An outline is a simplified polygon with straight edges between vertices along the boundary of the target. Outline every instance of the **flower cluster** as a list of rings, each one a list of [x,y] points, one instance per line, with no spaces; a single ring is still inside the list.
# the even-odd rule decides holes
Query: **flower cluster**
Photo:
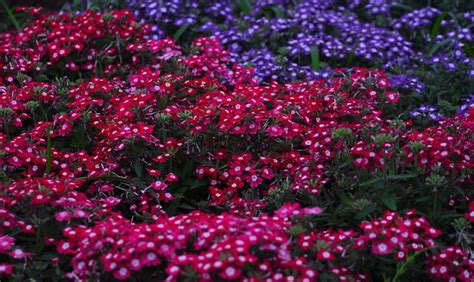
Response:
[[[449,247],[444,250],[438,254],[433,255],[429,263],[430,264],[429,273],[432,278],[444,281],[472,281],[474,270],[474,261],[470,258],[468,253],[457,247]]]
[[[413,126],[412,120],[391,119],[391,110],[406,101],[406,93],[392,87],[393,77],[383,71],[359,67],[330,70],[327,74],[309,73],[303,82],[275,82],[273,66],[296,77],[306,74],[299,65],[283,70],[279,64],[281,56],[273,57],[267,49],[246,53],[254,68],[234,63],[239,61],[214,38],[199,37],[183,48],[170,38],[150,39],[150,26],[140,24],[127,10],[52,14],[26,9],[32,21],[19,31],[0,34],[0,161],[2,181],[0,191],[0,278],[51,280],[70,279],[76,281],[117,279],[278,281],[313,281],[318,278],[363,281],[402,276],[405,266],[413,262],[418,271],[409,278],[421,279],[434,274],[427,269],[440,266],[435,253],[450,253],[441,246],[452,245],[466,246],[465,238],[454,238],[450,226],[453,218],[471,221],[472,205],[473,135],[474,113],[472,109],[422,129]],[[470,264],[463,250],[455,253],[450,273],[464,276]],[[189,2],[173,1],[153,12],[164,16],[171,11],[196,8]],[[283,5],[287,2],[269,1],[258,10],[265,14],[269,5]],[[225,15],[226,10],[207,9],[205,13]],[[261,58],[272,63],[271,69],[258,64]],[[315,7],[302,3],[297,14]],[[462,257],[463,262],[455,265],[455,257]],[[367,26],[367,34],[378,28]],[[432,276],[446,280],[452,276]],[[329,10],[331,5],[320,5]]]
[[[438,108],[435,106],[423,105],[421,106],[416,108],[411,111],[410,110],[409,116],[412,118],[416,119],[418,118],[433,121],[437,121],[443,118],[443,115],[438,112]]]
[[[400,74],[396,75],[391,76],[391,82],[392,86],[398,88],[406,90],[411,90],[415,91],[419,93],[423,93],[425,88],[424,84],[415,76],[403,75],[404,74]]]
[[[204,280],[248,278],[264,277],[276,279],[283,278],[282,272],[292,272],[295,277],[307,281],[316,278],[317,272],[306,263],[304,258],[292,257],[287,230],[290,224],[287,217],[261,215],[257,217],[244,218],[228,214],[214,215],[195,211],[189,214],[166,218],[161,218],[152,224],[137,224],[118,216],[113,216],[91,227],[81,226],[74,228],[65,228],[64,233],[66,240],[57,244],[60,253],[73,255],[73,271],[69,276],[83,278],[99,275],[98,262],[102,264],[105,271],[112,272],[114,277],[121,280],[128,278],[135,271],[146,271],[147,266],[160,270],[154,274],[169,281],[175,281],[186,278],[199,277]],[[294,208],[289,216],[293,214],[305,215],[304,210]]]
[[[383,255],[392,254],[396,260],[406,260],[408,256],[412,255],[426,248],[431,248],[435,246],[434,240],[440,233],[440,231],[432,227],[426,219],[422,217],[418,218],[414,211],[409,211],[402,217],[393,212],[386,212],[383,217],[366,223],[362,223],[360,227],[364,233],[356,239],[355,244],[356,248],[370,246],[371,252],[376,255]]]
[[[407,261],[409,257],[419,254],[435,246],[434,238],[439,235],[439,231],[432,227],[425,218],[416,216],[414,211],[408,212],[402,216],[394,212],[387,212],[383,217],[360,224],[361,234],[353,230],[333,230],[304,232],[295,237],[290,234],[297,220],[315,214],[311,209],[302,209],[296,205],[288,205],[283,207],[272,216],[264,214],[257,217],[244,217],[227,214],[213,215],[196,211],[185,215],[158,219],[154,224],[140,223],[133,223],[119,216],[113,216],[91,227],[82,226],[64,229],[65,240],[58,243],[58,252],[73,256],[73,271],[67,276],[83,279],[100,275],[102,270],[113,274],[116,279],[122,280],[126,279],[136,272],[147,273],[152,265],[155,269],[152,274],[168,281],[197,277],[204,280],[227,279],[273,279],[278,280],[294,278],[312,282],[319,274],[332,275],[342,280],[351,279],[358,281],[366,281],[370,276],[362,273],[357,274],[347,269],[347,253],[359,253],[368,250],[378,256],[393,255],[397,261]],[[430,265],[453,260],[450,253],[463,257],[462,263],[455,272],[469,279],[473,265],[462,250],[449,248],[430,259]],[[438,273],[432,269],[442,266],[435,266],[430,269],[433,276]],[[324,265],[328,268],[315,267],[317,262]]]
[[[474,108],[474,94],[472,94],[467,98],[463,99],[463,103],[458,109],[458,114],[463,115],[465,115]]]
[[[101,14],[90,11],[79,14],[76,18],[68,15],[61,15],[56,18],[50,18],[48,14],[41,14],[18,34],[6,33],[1,33],[1,55],[0,64],[4,73],[2,80],[11,83],[15,80],[18,73],[28,74],[33,72],[47,74],[66,69],[70,71],[86,74],[99,71],[109,75],[122,70],[132,63],[136,63],[139,57],[131,55],[131,61],[123,59],[120,49],[144,35],[148,27],[136,24],[132,19],[132,12],[125,10],[116,10],[106,14]],[[115,46],[105,46],[113,37],[121,39],[120,44]],[[38,44],[30,44],[35,40],[39,40]]]
[[[404,28],[408,29],[415,30],[424,26],[430,25],[433,19],[441,14],[441,11],[438,9],[430,7],[426,7],[428,8],[423,8],[406,14],[396,20],[396,23],[394,23],[394,28],[401,29],[399,28]]]
[[[457,170],[459,171],[472,169],[473,162],[472,159],[472,142],[463,142],[464,138],[471,138],[472,134],[472,128],[473,124],[472,120],[460,117],[453,119],[446,119],[440,122],[442,125],[430,127],[421,132],[414,131],[407,133],[405,137],[411,141],[404,147],[408,153],[407,158],[411,160],[417,159],[418,165],[425,168],[430,167],[442,166],[448,170]]]

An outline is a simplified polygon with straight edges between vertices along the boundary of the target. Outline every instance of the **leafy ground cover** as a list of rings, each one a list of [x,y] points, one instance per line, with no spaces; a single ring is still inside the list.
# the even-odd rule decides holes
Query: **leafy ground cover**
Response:
[[[213,281],[232,280],[255,281],[432,281],[472,281],[474,262],[472,258],[472,224],[474,217],[472,191],[474,107],[462,104],[469,63],[457,62],[460,87],[451,86],[459,99],[448,102],[462,109],[425,123],[412,118],[405,113],[415,94],[401,87],[392,68],[365,58],[366,64],[324,66],[328,73],[318,69],[316,57],[329,58],[324,49],[332,37],[328,36],[316,49],[311,44],[309,58],[314,70],[305,69],[300,80],[289,77],[263,78],[257,62],[253,68],[221,37],[200,37],[193,21],[174,38],[163,37],[153,25],[141,24],[129,10],[48,13],[38,8],[21,8],[15,13],[26,20],[19,30],[0,33],[0,118],[0,159],[2,183],[0,194],[0,278],[13,281],[36,280],[52,281],[125,280]],[[350,17],[352,12],[328,4],[317,9]],[[274,12],[275,21],[284,21],[275,2],[261,11]],[[361,4],[353,7],[368,13],[379,14]],[[227,11],[214,2],[215,13]],[[283,63],[283,72],[274,70],[279,76],[291,68]],[[212,12],[194,5],[192,11]],[[156,18],[165,22],[166,14]],[[405,61],[420,63],[411,57]]]

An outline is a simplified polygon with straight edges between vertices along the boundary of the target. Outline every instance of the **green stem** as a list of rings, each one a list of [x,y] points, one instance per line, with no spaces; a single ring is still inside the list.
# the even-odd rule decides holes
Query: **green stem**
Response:
[[[319,50],[318,46],[312,46],[310,52],[311,50],[311,63],[312,69],[316,71],[320,71],[321,70],[320,65],[320,59]]]
[[[51,135],[48,128],[47,137],[47,142],[46,157],[47,161],[46,162],[45,174],[49,174],[51,170],[52,162],[52,142]]]
[[[20,26],[13,13],[12,12],[12,11],[5,1],[6,0],[0,0],[0,1],[6,12],[10,20],[16,29],[19,31],[21,30]]]
[[[10,136],[9,121],[7,118],[8,117],[3,117],[4,121],[4,126],[5,132],[7,136]]]
[[[246,13],[250,13],[252,9],[252,7],[249,1],[250,0],[239,0],[239,5],[242,12]]]
[[[188,28],[191,25],[187,24],[184,24],[186,25],[182,25],[177,31],[174,35],[173,38],[176,42],[179,41],[180,38]]]
[[[397,265],[397,270],[394,276],[390,281],[393,282],[397,282],[399,279],[407,270],[408,265],[410,265],[414,260],[417,256],[430,249],[431,248],[426,248],[419,251],[408,257],[407,257],[406,261],[402,262],[399,262]]]

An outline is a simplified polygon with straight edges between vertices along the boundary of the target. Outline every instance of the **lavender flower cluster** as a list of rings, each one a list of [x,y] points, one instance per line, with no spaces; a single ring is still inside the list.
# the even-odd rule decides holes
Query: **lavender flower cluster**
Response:
[[[411,30],[415,30],[421,27],[425,27],[431,25],[433,21],[433,19],[440,15],[441,15],[441,11],[438,9],[430,7],[419,9],[404,15],[398,19],[395,20],[393,26],[395,29],[399,29],[404,28]]]
[[[458,109],[458,114],[462,115],[466,115],[468,111],[472,108],[474,108],[474,94],[472,94],[468,97],[463,99],[462,104]]]
[[[407,75],[401,74],[396,74],[391,77],[391,82],[392,86],[402,89],[415,91],[418,93],[423,93],[425,88],[424,84],[422,83],[418,77],[414,76]]]
[[[426,119],[432,121],[437,121],[443,118],[444,117],[439,111],[438,107],[434,106],[427,105],[423,105],[419,107],[418,107],[410,112],[409,114],[411,118],[419,118]]]

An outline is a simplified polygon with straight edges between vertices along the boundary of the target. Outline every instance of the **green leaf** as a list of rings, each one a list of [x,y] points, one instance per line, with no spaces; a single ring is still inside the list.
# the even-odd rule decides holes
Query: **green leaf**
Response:
[[[397,210],[397,198],[395,194],[383,194],[385,195],[381,195],[380,199],[385,206],[391,210]]]
[[[351,51],[351,52],[348,57],[346,65],[352,65],[354,58],[354,53],[355,55],[354,51]]]
[[[190,205],[185,203],[181,203],[179,206],[179,208],[183,209],[192,210],[196,209],[196,207]]]
[[[146,189],[147,187],[145,184],[140,181],[133,179],[118,176],[110,175],[103,175],[99,176],[83,177],[78,178],[78,180],[82,180],[87,182],[102,181],[106,181],[118,183],[123,183],[136,186],[137,187],[141,189]]]
[[[408,12],[410,12],[414,9],[409,5],[399,4],[394,4],[392,5],[391,6],[391,7],[398,8],[402,10],[404,10]]]
[[[251,5],[249,0],[239,0],[239,6],[242,12],[243,11],[245,13],[250,13],[252,9]]]
[[[46,161],[45,174],[49,174],[51,170],[53,156],[52,158],[52,141],[51,136],[48,128],[47,138],[47,142],[46,157]]]
[[[138,159],[136,159],[134,163],[134,169],[136,174],[138,178],[142,178],[143,176],[144,169],[143,166],[142,162]]]
[[[451,42],[452,40],[452,38],[448,38],[441,41],[432,46],[428,53],[429,56],[431,57],[438,49],[447,44]]]
[[[184,24],[186,25],[182,25],[176,32],[173,37],[174,41],[178,41],[180,38],[188,28],[190,25],[188,24]]]
[[[465,45],[464,49],[466,53],[469,58],[474,58],[474,49],[472,45],[468,43],[466,44]]]
[[[433,25],[431,32],[431,40],[433,40],[439,33],[441,25],[442,20],[448,15],[446,12],[445,12],[438,16],[434,24]]]
[[[347,195],[347,194],[342,191],[339,194],[338,192],[340,199],[341,197],[341,202],[347,204],[352,202],[352,198],[351,200]]]
[[[8,16],[8,17],[14,26],[19,32],[21,30],[20,26],[13,13],[10,7],[6,4],[5,0],[0,0],[0,1],[6,12]]]
[[[456,14],[451,11],[446,13],[453,19],[456,24],[456,26],[460,26],[458,19],[458,15],[457,17]]]
[[[283,18],[284,16],[284,12],[279,8],[275,6],[274,6],[271,8],[273,12],[277,18]]]
[[[384,179],[379,178],[376,178],[360,183],[359,186],[362,187],[370,186],[379,182],[383,180]]]
[[[397,175],[393,175],[387,176],[387,179],[390,180],[404,180],[408,179],[415,178],[419,175],[415,173],[413,174],[407,174]]]
[[[203,180],[196,180],[190,187],[190,189],[195,189],[201,187],[207,186],[208,182]]]
[[[299,225],[295,225],[291,227],[288,232],[289,234],[296,237],[297,236],[302,233],[306,231],[306,228],[303,226]]]
[[[317,46],[313,46],[312,48],[311,46],[311,63],[312,69],[316,71],[320,71],[320,64],[319,49]]]

